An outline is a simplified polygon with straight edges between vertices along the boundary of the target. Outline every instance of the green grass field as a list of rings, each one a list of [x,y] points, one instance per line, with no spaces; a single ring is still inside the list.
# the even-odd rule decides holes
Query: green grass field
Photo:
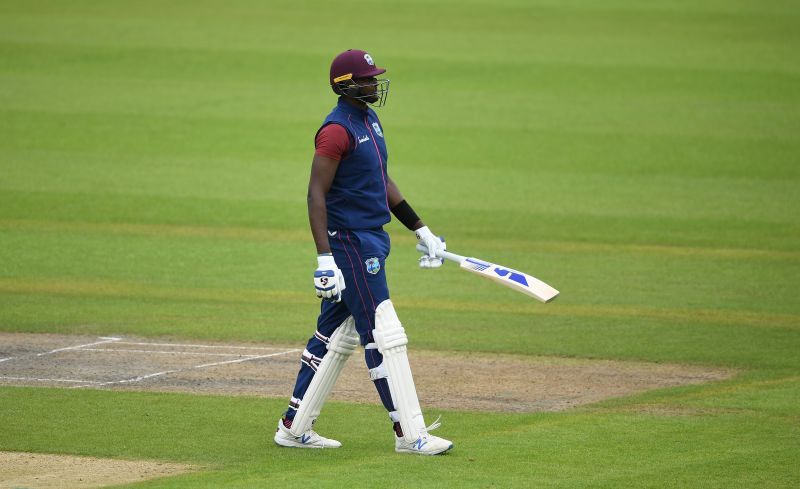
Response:
[[[417,269],[413,237],[395,221],[388,226],[394,245],[388,271],[393,298],[415,348],[680,363],[735,368],[740,373],[730,381],[656,391],[559,413],[518,414],[445,412],[443,434],[457,443],[449,457],[422,459],[394,454],[383,411],[378,405],[331,403],[320,420],[320,431],[348,444],[339,451],[280,450],[272,445],[270,432],[287,399],[0,387],[0,450],[185,461],[207,467],[203,472],[140,484],[135,487],[275,487],[283,483],[321,487],[797,487],[800,483],[800,112],[800,4],[789,0],[608,1],[556,0],[337,2],[309,1],[33,2],[0,0],[0,331],[105,334],[302,344],[312,330],[317,308],[310,282],[315,252],[306,220],[305,194],[315,131],[335,100],[325,81],[331,57],[349,47],[367,48],[392,80],[387,106],[379,111],[389,145],[389,170],[409,201],[451,249],[526,270],[562,290],[559,300],[546,306],[449,267],[434,272]]]

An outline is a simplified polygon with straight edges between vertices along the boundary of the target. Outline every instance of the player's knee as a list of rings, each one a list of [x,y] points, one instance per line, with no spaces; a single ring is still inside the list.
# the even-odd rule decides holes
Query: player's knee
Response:
[[[402,347],[408,343],[408,339],[393,306],[391,300],[387,299],[379,304],[375,312],[375,329],[373,333],[377,345],[380,351],[385,351],[392,348]]]
[[[359,336],[355,328],[355,323],[351,315],[336,330],[331,336],[327,348],[329,351],[333,351],[348,356],[352,354],[358,345],[360,340]]]

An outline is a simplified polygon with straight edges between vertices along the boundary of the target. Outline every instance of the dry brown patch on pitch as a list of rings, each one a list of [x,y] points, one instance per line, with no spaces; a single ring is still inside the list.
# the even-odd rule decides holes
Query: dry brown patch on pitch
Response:
[[[281,345],[172,341],[130,338],[103,340],[98,337],[0,333],[0,385],[23,385],[124,390],[168,391],[228,395],[253,395],[288,399],[300,364],[299,358],[303,345]],[[421,403],[425,409],[448,409],[505,412],[557,411],[614,397],[621,397],[653,389],[722,380],[735,375],[733,370],[698,366],[499,354],[421,351],[412,349],[409,354]],[[363,351],[359,351],[349,361],[331,395],[332,400],[369,403],[380,402],[365,367]]]
[[[63,455],[41,454],[18,452],[0,452],[0,489],[27,488],[66,488],[85,489],[132,483],[190,472],[197,469],[193,466],[173,463],[166,463],[151,461],[132,461]]]
[[[418,385],[423,404],[451,409],[518,412],[558,411],[615,397],[621,397],[653,389],[703,383],[730,378],[735,372],[731,370],[684,365],[578,359],[555,357],[529,357],[509,355],[458,353],[412,352],[412,363],[415,368],[415,378],[420,370],[439,373],[432,375],[424,375],[419,378]]]

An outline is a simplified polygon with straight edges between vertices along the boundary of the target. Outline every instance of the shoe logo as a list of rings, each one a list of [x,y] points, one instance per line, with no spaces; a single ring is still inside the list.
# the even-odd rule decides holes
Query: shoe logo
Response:
[[[329,231],[331,230],[327,231],[329,236],[331,237],[335,237],[338,232],[339,231]]]
[[[309,440],[310,442],[311,436],[309,435],[305,435],[305,434],[301,436],[301,443],[306,444]]]
[[[422,450],[423,446],[427,444],[427,441],[423,441],[421,437],[414,442],[412,446],[416,449],[418,450]]]
[[[361,143],[363,143],[370,140],[370,138],[366,135],[362,137],[360,137],[358,138],[358,142]]]

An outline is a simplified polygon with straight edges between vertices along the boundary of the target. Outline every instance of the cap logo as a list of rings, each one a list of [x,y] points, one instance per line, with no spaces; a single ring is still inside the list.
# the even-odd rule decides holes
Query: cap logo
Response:
[[[333,82],[336,83],[343,81],[352,79],[353,78],[353,74],[351,73],[347,73],[349,74],[342,75],[333,79]]]
[[[374,66],[374,62],[372,58],[369,54],[365,53],[364,56],[364,58],[366,61],[370,66]]]

